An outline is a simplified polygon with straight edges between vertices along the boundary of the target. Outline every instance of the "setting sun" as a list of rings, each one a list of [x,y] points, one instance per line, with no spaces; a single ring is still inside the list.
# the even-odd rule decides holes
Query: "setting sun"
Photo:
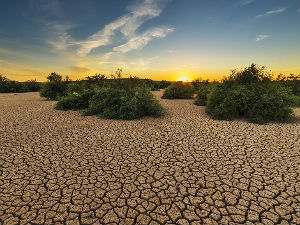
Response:
[[[187,82],[191,82],[191,79],[189,77],[183,76],[184,77],[180,77],[178,80],[178,81]]]

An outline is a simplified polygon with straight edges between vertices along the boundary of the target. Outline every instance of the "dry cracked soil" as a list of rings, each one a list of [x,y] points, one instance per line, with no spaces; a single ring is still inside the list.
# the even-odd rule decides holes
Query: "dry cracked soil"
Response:
[[[241,120],[233,121],[214,121],[205,114],[205,108],[193,105],[193,100],[166,100],[160,99],[162,92],[155,92],[165,109],[165,115],[161,118],[147,118],[131,121],[123,121],[100,119],[96,117],[83,117],[79,112],[54,110],[54,102],[41,99],[38,93],[10,94],[0,94],[0,223],[5,225],[14,224],[174,224],[300,224],[300,188],[299,165],[300,133],[299,112],[297,122],[288,124],[274,123],[266,125],[254,125]]]

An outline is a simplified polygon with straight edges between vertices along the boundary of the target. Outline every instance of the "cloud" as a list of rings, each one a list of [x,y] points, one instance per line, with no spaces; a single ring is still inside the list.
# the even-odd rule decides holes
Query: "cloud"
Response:
[[[62,33],[62,34],[58,36],[55,40],[48,40],[47,43],[49,44],[57,50],[62,50],[66,49],[69,45],[70,40],[72,39],[70,35],[67,33]]]
[[[269,38],[273,36],[271,35],[258,35],[257,39],[256,37],[256,42],[258,42]]]
[[[286,11],[287,8],[278,8],[280,9],[272,10],[268,11],[262,14],[256,16],[256,18],[258,18],[270,15],[280,14]]]
[[[51,32],[53,37],[51,40],[47,40],[48,45],[49,44],[57,50],[63,50],[67,48],[73,40],[71,36],[68,33],[69,30],[77,26],[76,24],[66,23],[49,23],[45,24]]]
[[[87,73],[92,72],[92,70],[86,67],[80,66],[71,66],[70,69],[71,70],[78,73]]]
[[[300,12],[300,8],[296,11]]]
[[[242,0],[239,2],[243,5],[247,5],[252,3],[256,0]]]
[[[164,7],[168,1],[166,0],[143,0],[142,3],[132,5],[127,7],[128,13],[120,17],[108,24],[101,30],[92,35],[85,40],[81,41],[71,42],[72,45],[78,45],[79,47],[77,54],[81,56],[84,56],[90,53],[93,49],[111,44],[112,44],[119,34],[120,31],[123,39],[129,40],[130,45],[139,38],[137,37],[142,35],[136,35],[136,32],[141,25],[147,21],[156,17],[160,15]]]
[[[152,28],[144,32],[143,34],[135,36],[136,37],[131,38],[128,42],[124,44],[113,48],[113,51],[124,53],[126,53],[132,50],[135,50],[140,49],[147,45],[152,39],[159,38],[163,38],[167,36],[167,34],[174,31],[174,28],[170,27],[154,27],[156,28]]]

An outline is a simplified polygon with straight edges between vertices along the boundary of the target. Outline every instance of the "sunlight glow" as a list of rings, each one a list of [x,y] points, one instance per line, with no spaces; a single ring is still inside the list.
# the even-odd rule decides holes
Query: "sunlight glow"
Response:
[[[191,79],[189,77],[183,76],[184,77],[180,77],[178,80],[178,81],[187,82],[191,82]]]

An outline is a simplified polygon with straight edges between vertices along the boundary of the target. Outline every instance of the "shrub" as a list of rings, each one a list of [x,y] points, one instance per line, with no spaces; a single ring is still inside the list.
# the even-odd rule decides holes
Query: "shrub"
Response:
[[[296,105],[298,100],[296,96],[293,95],[290,89],[283,86],[279,84],[273,83],[262,83],[253,85],[249,96],[247,112],[247,117],[251,122],[258,123],[266,123],[272,121],[277,121],[284,122],[288,121],[291,117],[293,112],[291,108],[292,106]]]
[[[162,98],[167,99],[189,99],[193,98],[194,91],[192,86],[188,84],[184,84],[183,82],[176,82],[167,87],[164,92]]]
[[[224,79],[224,82],[235,82],[243,84],[249,84],[262,81],[271,81],[271,76],[270,74],[266,72],[266,68],[263,66],[264,67],[260,67],[255,64],[250,64],[252,65],[242,70],[233,70],[231,74],[228,78]]]
[[[256,69],[252,67],[247,68],[233,77],[224,80],[222,84],[217,85],[211,90],[207,96],[207,106],[206,111],[212,118],[230,120],[235,118],[244,117],[255,123],[266,123],[272,121],[287,121],[292,115],[291,107],[297,103],[298,98],[293,95],[291,89],[288,88],[277,82],[272,82],[268,77],[264,75],[263,70]]]
[[[164,80],[157,82],[159,83],[159,87],[160,89],[164,89],[171,85],[171,82],[169,81]]]
[[[84,115],[98,115],[101,117],[112,119],[121,119],[128,120],[135,119],[140,117],[147,116],[157,117],[162,115],[162,108],[158,101],[154,97],[149,88],[144,88],[127,89],[105,88],[100,88],[96,93],[91,99],[89,104],[89,108],[85,111]]]
[[[196,99],[195,104],[199,106],[205,106],[207,103],[207,96],[212,88],[212,85],[208,83],[209,84],[203,84],[196,89],[198,89]]]
[[[29,92],[38,92],[41,88],[41,84],[35,80],[29,80],[25,82],[24,81],[25,90]]]
[[[89,99],[93,96],[94,92],[93,90],[89,89],[85,89],[77,92],[72,92],[70,93],[66,96],[58,97],[58,101],[55,107],[56,109],[61,110],[79,110],[88,108],[89,104]]]
[[[231,120],[235,118],[244,116],[247,110],[247,103],[249,94],[247,88],[243,85],[239,84],[231,85],[227,85],[221,84],[214,86],[208,95],[206,112],[214,119]]]
[[[23,83],[15,81],[10,80],[4,76],[0,75],[0,93],[14,93],[27,92],[26,87]]]
[[[59,96],[60,97],[68,95],[67,94],[67,86],[69,82],[70,81],[64,81],[62,80],[62,76],[55,73],[51,73],[47,78],[48,82],[47,81],[44,85],[43,83],[40,93],[41,97],[45,97],[51,100],[57,100]]]
[[[194,80],[191,82],[191,84],[193,87],[195,92],[198,92],[201,87],[202,89],[202,86],[207,85],[209,85],[209,79],[205,80],[202,79],[202,78],[198,78]]]

